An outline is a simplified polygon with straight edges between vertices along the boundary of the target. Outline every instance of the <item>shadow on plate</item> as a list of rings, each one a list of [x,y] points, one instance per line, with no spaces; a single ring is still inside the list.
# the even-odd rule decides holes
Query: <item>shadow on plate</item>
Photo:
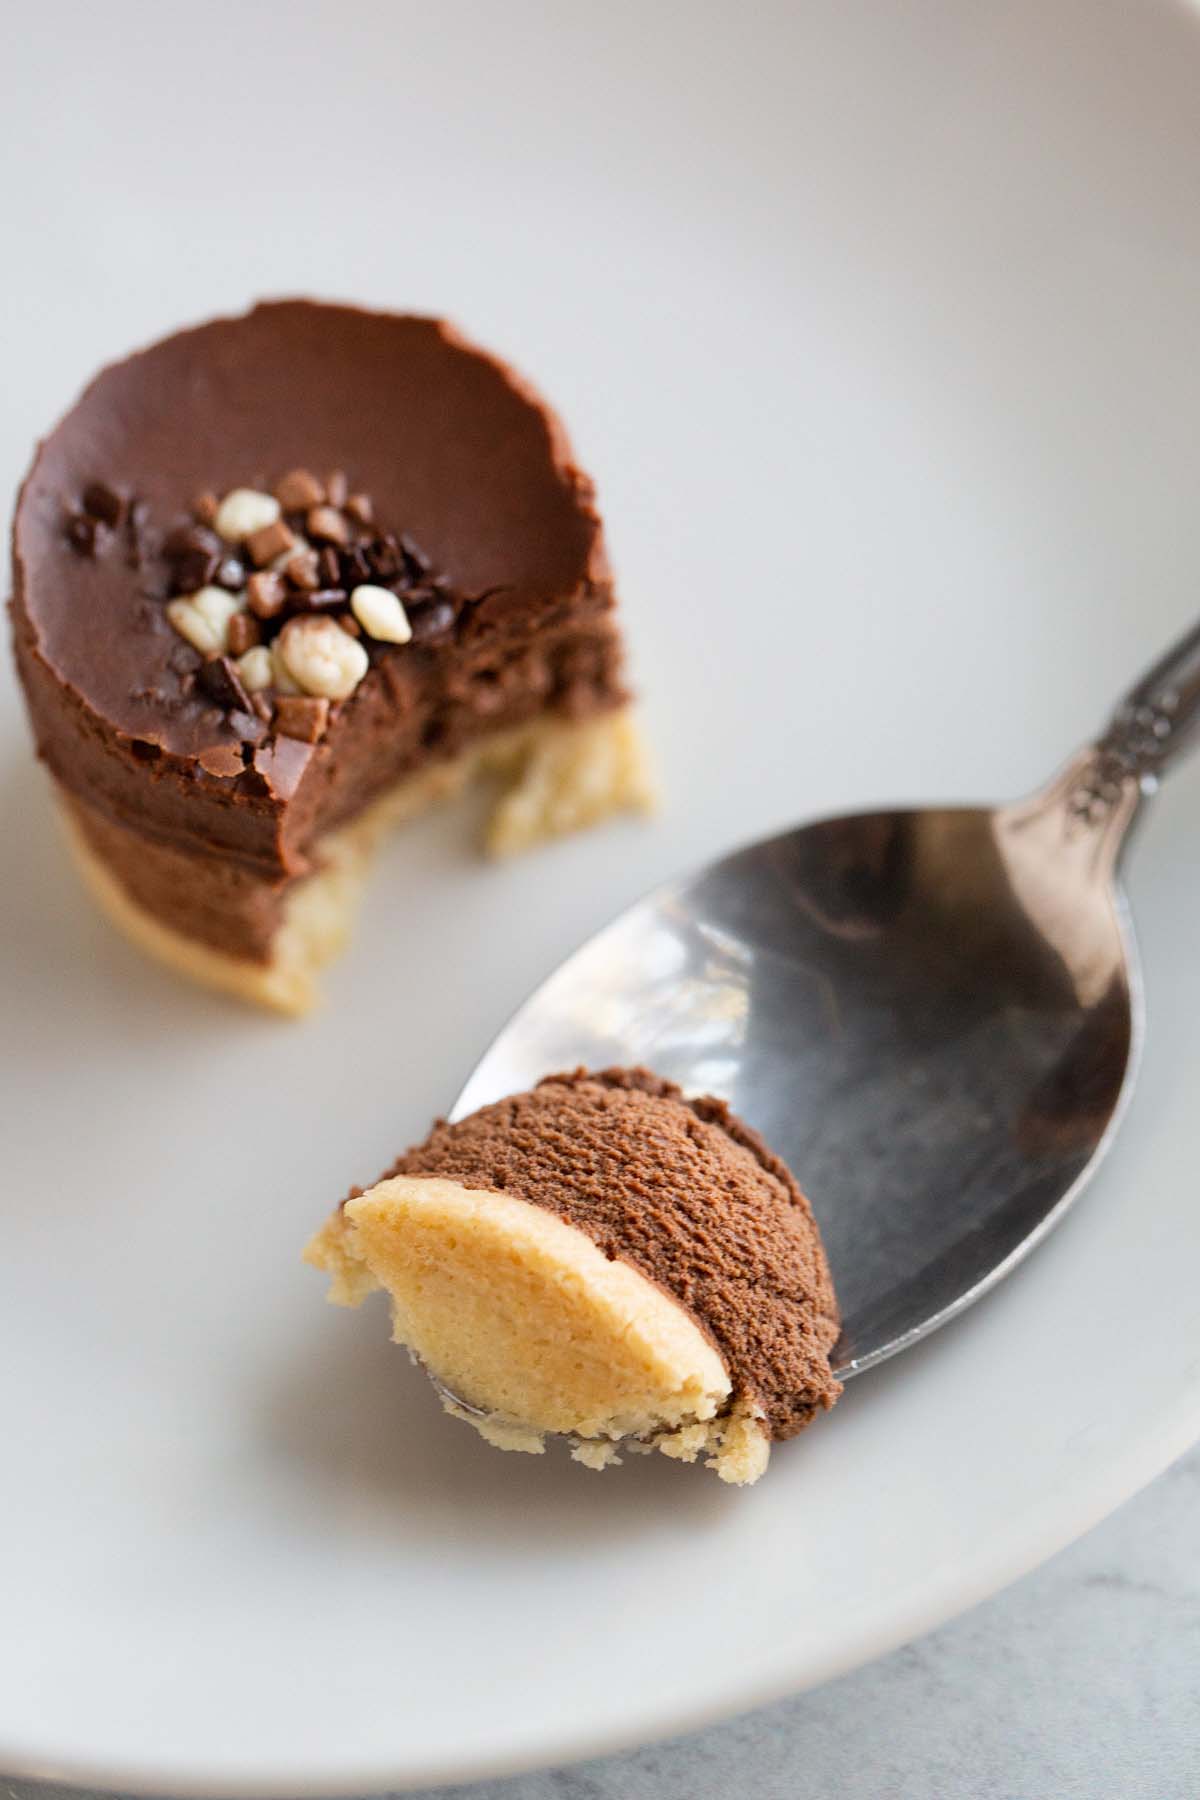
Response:
[[[720,1527],[743,1498],[700,1466],[686,1467],[662,1457],[627,1456],[621,1466],[597,1473],[572,1462],[564,1445],[551,1442],[543,1456],[499,1452],[484,1443],[471,1428],[446,1416],[429,1381],[389,1337],[383,1301],[369,1303],[356,1315],[316,1314],[311,1338],[266,1399],[266,1416],[255,1423],[274,1452],[338,1528],[354,1536],[407,1537],[416,1522],[429,1544],[478,1546],[484,1536],[501,1552],[542,1554],[557,1542],[604,1542],[627,1535]]]

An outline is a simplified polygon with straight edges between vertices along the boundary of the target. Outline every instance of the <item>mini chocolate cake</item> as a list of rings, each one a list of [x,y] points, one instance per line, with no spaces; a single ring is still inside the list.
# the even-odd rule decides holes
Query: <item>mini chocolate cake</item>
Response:
[[[726,1482],[753,1483],[766,1467],[771,1442],[792,1437],[833,1404],[840,1391],[828,1358],[838,1334],[838,1313],[830,1274],[812,1212],[790,1171],[720,1100],[686,1100],[678,1088],[643,1069],[557,1075],[453,1124],[441,1122],[368,1190],[355,1189],[307,1248],[306,1259],[332,1275],[331,1300],[353,1306],[377,1288],[390,1294],[396,1338],[427,1368],[448,1408],[501,1448],[541,1452],[547,1433],[567,1436],[575,1458],[596,1469],[618,1460],[617,1449],[654,1450],[690,1462],[702,1454]]]
[[[40,448],[20,495],[13,537],[15,655],[41,755],[53,775],[79,861],[98,899],[139,944],[196,978],[291,1012],[312,1003],[314,970],[340,946],[356,889],[379,831],[490,769],[507,785],[491,824],[491,848],[507,852],[647,798],[623,680],[613,587],[590,483],[574,465],[559,421],[521,380],[438,321],[300,301],[269,304],[177,335],[103,372]]]

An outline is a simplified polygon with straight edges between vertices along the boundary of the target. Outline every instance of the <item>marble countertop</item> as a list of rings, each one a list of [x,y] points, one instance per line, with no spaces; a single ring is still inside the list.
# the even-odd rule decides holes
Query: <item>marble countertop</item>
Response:
[[[758,1800],[1039,1800],[1195,1800],[1200,1790],[1200,1447],[1096,1530],[1010,1589],[921,1641],[824,1688],[687,1738],[571,1768],[438,1791],[461,1800],[725,1800],[744,1793]],[[76,1791],[0,1780],[2,1800],[68,1800]]]

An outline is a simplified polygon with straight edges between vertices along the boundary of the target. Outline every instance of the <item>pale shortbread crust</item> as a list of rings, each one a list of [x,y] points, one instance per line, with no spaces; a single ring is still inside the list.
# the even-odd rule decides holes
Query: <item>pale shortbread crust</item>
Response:
[[[106,915],[140,949],[193,980],[292,1016],[307,1013],[320,999],[317,975],[345,947],[375,849],[390,828],[460,793],[480,775],[495,774],[504,785],[489,822],[485,848],[494,856],[511,855],[546,839],[587,827],[620,810],[648,810],[655,801],[640,734],[628,709],[578,723],[543,719],[477,744],[455,759],[432,767],[397,784],[348,825],[325,836],[317,850],[318,870],[298,883],[287,900],[270,961],[262,963],[230,956],[176,931],[136,902],[89,844],[66,806],[60,808],[74,858],[89,890]]]
[[[470,1423],[496,1447],[540,1453],[549,1434],[570,1438],[576,1459],[595,1469],[619,1460],[619,1449],[652,1450],[689,1462],[703,1455],[724,1481],[754,1482],[766,1467],[770,1447],[763,1429],[746,1408],[729,1408],[730,1377],[720,1354],[684,1307],[630,1265],[608,1257],[587,1234],[544,1208],[509,1195],[431,1177],[393,1176],[346,1203],[307,1246],[305,1258],[331,1276],[330,1300],[353,1307],[378,1288],[390,1294],[394,1337],[422,1363],[442,1391],[447,1410]]]

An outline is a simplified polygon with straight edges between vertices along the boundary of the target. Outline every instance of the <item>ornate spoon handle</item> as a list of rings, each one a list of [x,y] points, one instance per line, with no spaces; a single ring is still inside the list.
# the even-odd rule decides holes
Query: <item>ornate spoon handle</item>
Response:
[[[1200,729],[1200,622],[1181,637],[1129,691],[1118,704],[1103,735],[1076,762],[1068,807],[1073,816],[1103,826],[1118,810],[1129,816],[1136,807],[1137,797],[1154,793],[1163,774],[1191,747]]]
[[[999,813],[1005,830],[1024,834],[1036,827],[1048,827],[1055,842],[1087,859],[1098,877],[1108,880],[1144,798],[1154,793],[1164,773],[1200,737],[1200,623],[1196,623],[1146,672],[1119,702],[1101,736],[1078,752],[1045,789]]]

